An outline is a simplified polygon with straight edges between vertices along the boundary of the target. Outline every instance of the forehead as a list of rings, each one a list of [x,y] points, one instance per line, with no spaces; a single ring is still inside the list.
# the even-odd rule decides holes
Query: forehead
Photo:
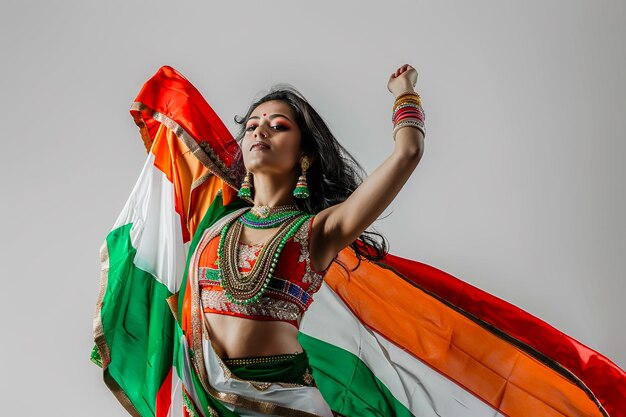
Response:
[[[281,100],[272,100],[262,103],[256,107],[250,115],[250,117],[256,116],[259,117],[263,117],[264,114],[269,115],[274,113],[278,113],[283,114],[288,117],[293,121],[295,120],[295,115],[291,107],[285,102]]]

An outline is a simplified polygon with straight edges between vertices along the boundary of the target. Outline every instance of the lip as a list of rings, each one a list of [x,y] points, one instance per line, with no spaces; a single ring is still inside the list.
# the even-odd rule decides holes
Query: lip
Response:
[[[270,149],[269,145],[263,142],[258,141],[254,143],[251,145],[250,150],[251,151],[254,149]]]

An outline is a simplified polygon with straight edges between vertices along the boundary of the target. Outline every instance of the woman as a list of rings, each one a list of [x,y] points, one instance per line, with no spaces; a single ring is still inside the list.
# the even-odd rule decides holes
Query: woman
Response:
[[[340,250],[353,243],[382,212],[400,190],[419,161],[422,154],[424,137],[421,131],[415,128],[399,129],[393,153],[370,177],[353,192],[356,182],[339,152],[340,148],[320,118],[308,104],[293,93],[286,91],[278,91],[267,95],[252,106],[246,118],[241,146],[244,169],[254,178],[254,211],[261,207],[271,209],[301,203],[292,209],[317,214],[311,223],[310,242],[310,266],[315,271],[325,271]],[[242,320],[225,315],[209,314],[207,319],[215,337],[214,342],[222,356],[234,357],[301,352],[296,336],[296,328],[279,321]],[[416,70],[406,64],[391,75],[388,87],[395,96],[413,91],[412,85],[417,77]],[[243,226],[239,241],[254,244],[268,241],[279,227],[261,228]],[[311,191],[307,198],[296,199],[293,191],[300,175],[308,179]],[[303,109],[316,123],[317,131],[312,131],[306,124]],[[325,188],[337,187],[334,198],[329,198]],[[336,172],[325,166],[313,171],[314,167],[332,162]],[[308,130],[304,145],[300,125]],[[320,145],[324,147],[320,156]],[[306,172],[304,165],[308,159]]]
[[[468,286],[436,269],[385,254],[385,245],[364,232],[395,197],[417,165],[423,153],[424,117],[419,96],[413,92],[418,73],[406,64],[389,76],[388,88],[396,99],[392,113],[394,152],[361,184],[357,174],[358,167],[333,137],[319,115],[294,90],[276,90],[253,104],[245,116],[235,120],[243,126],[236,142],[195,88],[172,68],[164,67],[147,83],[131,109],[150,154],[139,181],[102,249],[103,283],[95,321],[96,348],[91,358],[104,368],[105,381],[132,415],[167,415],[178,377],[182,382],[184,415],[234,416],[271,415],[291,416],[370,415],[550,415],[604,415],[605,409],[618,408],[625,375],[607,359],[559,333],[545,328],[540,339],[522,330],[545,324],[517,309]],[[606,389],[608,379],[617,390]]]
[[[235,212],[225,224],[218,223],[199,244],[191,261],[191,270],[200,270],[199,286],[206,324],[216,356],[207,360],[207,378],[220,373],[215,364],[228,366],[231,373],[243,380],[303,385],[299,390],[305,393],[298,401],[293,399],[293,387],[282,403],[282,407],[302,410],[319,415],[331,415],[330,410],[313,386],[312,369],[308,366],[306,354],[297,339],[299,323],[308,303],[289,296],[296,291],[309,301],[321,283],[323,275],[340,250],[354,243],[395,197],[418,163],[423,151],[423,112],[413,88],[418,76],[415,69],[405,64],[389,77],[388,88],[396,97],[403,96],[404,109],[414,113],[399,113],[397,123],[404,121],[405,125],[398,126],[393,154],[359,187],[349,159],[315,110],[295,92],[286,90],[272,92],[253,104],[244,118],[238,120],[243,126],[239,137],[242,148],[232,165],[245,173],[239,196],[253,201],[253,208]],[[270,273],[254,266],[264,263],[269,267],[270,262],[277,267]],[[284,245],[273,252],[269,249],[280,237]],[[232,265],[226,265],[232,257]]]

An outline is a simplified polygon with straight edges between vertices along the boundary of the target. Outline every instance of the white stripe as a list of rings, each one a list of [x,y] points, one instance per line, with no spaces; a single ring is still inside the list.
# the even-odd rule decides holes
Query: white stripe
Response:
[[[170,410],[168,414],[169,417],[183,417],[182,389],[181,381],[178,377],[176,370],[174,368],[173,372],[172,389],[172,400]]]
[[[449,417],[504,417],[499,412],[454,382],[435,371],[421,361],[387,340],[380,334],[364,326],[326,283],[315,295],[315,301],[304,316],[300,329],[302,333],[345,350],[355,355],[368,366],[376,376],[389,390],[393,396],[416,416]]]
[[[174,293],[178,291],[182,280],[188,246],[183,244],[182,236],[181,219],[174,206],[175,199],[174,186],[167,178],[165,174],[154,165],[154,155],[150,152],[139,178],[113,228],[117,228],[132,222],[132,227],[130,232],[132,245],[137,251],[134,263],[138,268],[150,273],[160,282],[167,286],[170,292]]]

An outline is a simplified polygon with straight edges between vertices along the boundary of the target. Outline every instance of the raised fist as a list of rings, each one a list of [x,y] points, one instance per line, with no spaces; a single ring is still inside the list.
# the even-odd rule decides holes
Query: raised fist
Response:
[[[413,91],[417,81],[418,75],[417,71],[411,66],[406,64],[396,70],[390,77],[387,86],[388,90],[397,97],[399,95],[408,91]]]

